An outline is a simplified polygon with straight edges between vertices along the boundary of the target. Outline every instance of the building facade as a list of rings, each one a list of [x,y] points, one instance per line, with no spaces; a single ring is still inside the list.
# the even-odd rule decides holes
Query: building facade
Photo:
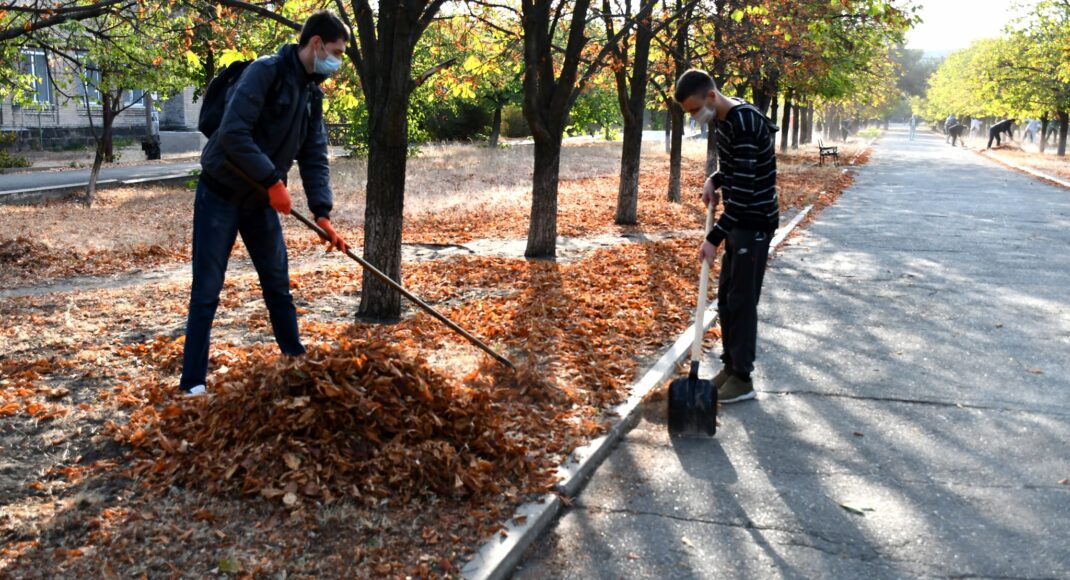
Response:
[[[20,64],[22,71],[34,77],[30,104],[19,105],[9,98],[0,103],[0,132],[17,134],[12,148],[17,150],[44,149],[56,150],[78,145],[92,146],[94,129],[99,133],[102,122],[102,110],[99,104],[100,95],[93,85],[94,72],[91,68],[86,76],[90,82],[82,84],[78,75],[56,59],[47,57],[44,51],[24,47]],[[194,100],[194,89],[190,87],[158,103],[160,129],[167,131],[195,131],[201,103]],[[113,121],[113,133],[115,137],[140,137],[148,134],[149,130],[142,89],[123,90],[124,105],[128,105]],[[62,85],[58,88],[54,79]]]

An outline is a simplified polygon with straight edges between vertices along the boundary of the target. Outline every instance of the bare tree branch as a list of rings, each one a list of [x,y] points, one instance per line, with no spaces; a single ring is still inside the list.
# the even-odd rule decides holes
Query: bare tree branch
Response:
[[[420,86],[431,77],[444,69],[454,65],[457,61],[456,57],[447,60],[429,69],[417,77],[414,82],[413,89]]]
[[[251,12],[277,22],[295,30],[299,30],[303,27],[298,23],[283,16],[267,8],[241,0],[215,0],[220,4],[229,7]]]

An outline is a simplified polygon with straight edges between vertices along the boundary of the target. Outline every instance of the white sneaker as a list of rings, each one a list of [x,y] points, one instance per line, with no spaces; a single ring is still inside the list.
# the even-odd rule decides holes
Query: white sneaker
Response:
[[[188,398],[200,397],[208,394],[207,393],[206,386],[202,384],[196,385],[188,389],[182,389],[183,395]]]

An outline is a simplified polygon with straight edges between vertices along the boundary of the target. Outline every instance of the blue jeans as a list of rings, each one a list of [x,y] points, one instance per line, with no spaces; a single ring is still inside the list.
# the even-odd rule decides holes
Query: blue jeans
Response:
[[[296,356],[306,352],[299,338],[296,313],[290,289],[287,254],[278,213],[269,207],[240,208],[209,190],[202,181],[198,183],[195,200],[192,245],[192,281],[180,386],[186,389],[206,382],[210,332],[224,282],[229,257],[239,232],[257,271],[264,300],[267,306],[276,341],[282,353]]]

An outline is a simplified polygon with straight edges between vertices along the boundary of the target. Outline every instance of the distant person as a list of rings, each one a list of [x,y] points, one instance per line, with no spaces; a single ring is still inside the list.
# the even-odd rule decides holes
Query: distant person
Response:
[[[973,118],[970,123],[970,128],[969,135],[971,138],[975,136],[982,136],[982,127],[983,123],[981,119]]]
[[[918,124],[918,118],[916,114],[912,114],[909,123],[909,140],[912,141],[915,139],[916,128]]]
[[[728,98],[719,91],[713,79],[704,71],[693,69],[682,74],[675,85],[674,100],[700,124],[717,119],[720,170],[709,177],[704,184],[702,199],[707,207],[716,207],[721,196],[716,189],[723,188],[724,208],[714,227],[701,243],[699,257],[713,265],[722,241],[725,246],[718,283],[718,310],[721,323],[724,367],[713,380],[721,403],[733,403],[755,398],[751,374],[754,368],[758,325],[757,308],[766,267],[770,243],[779,221],[775,145],[776,126],[755,107],[741,100]]]
[[[1032,120],[1028,119],[1024,121],[1025,127],[1022,138],[1023,142],[1027,140],[1031,143],[1035,143],[1035,138],[1040,128],[1040,122],[1034,119]]]
[[[946,136],[948,129],[952,126],[957,123],[957,117],[953,114],[949,114],[944,123],[944,132]]]
[[[284,44],[275,55],[259,58],[247,66],[231,88],[219,127],[213,132],[201,156],[202,169],[195,196],[192,237],[192,281],[179,389],[187,396],[205,396],[211,327],[219,302],[229,258],[239,233],[256,270],[276,342],[283,355],[299,356],[307,352],[299,337],[296,309],[293,302],[286,247],[279,214],[290,214],[293,202],[285,180],[296,158],[309,208],[319,226],[329,235],[331,245],[343,251],[348,247],[332,228],[329,216],[333,206],[327,138],[323,117],[323,93],[319,86],[340,68],[350,30],[332,13],[323,11],[311,15],[305,22],[297,44]],[[250,185],[245,178],[259,184],[267,195]]]
[[[1044,137],[1045,143],[1050,139],[1054,145],[1054,139],[1059,130],[1060,126],[1060,121],[1050,121],[1049,124],[1048,129]]]
[[[956,123],[949,128],[947,132],[948,134],[945,142],[950,141],[953,147],[956,146],[957,142],[961,141],[963,146],[965,146],[965,140],[962,135],[967,132],[967,126],[960,123]]]
[[[995,140],[997,148],[1001,145],[1000,135],[1005,132],[1009,141],[1013,141],[1012,132],[1014,120],[1012,119],[1006,119],[992,126],[989,130],[989,139],[986,149],[990,149],[992,145],[992,141]]]

